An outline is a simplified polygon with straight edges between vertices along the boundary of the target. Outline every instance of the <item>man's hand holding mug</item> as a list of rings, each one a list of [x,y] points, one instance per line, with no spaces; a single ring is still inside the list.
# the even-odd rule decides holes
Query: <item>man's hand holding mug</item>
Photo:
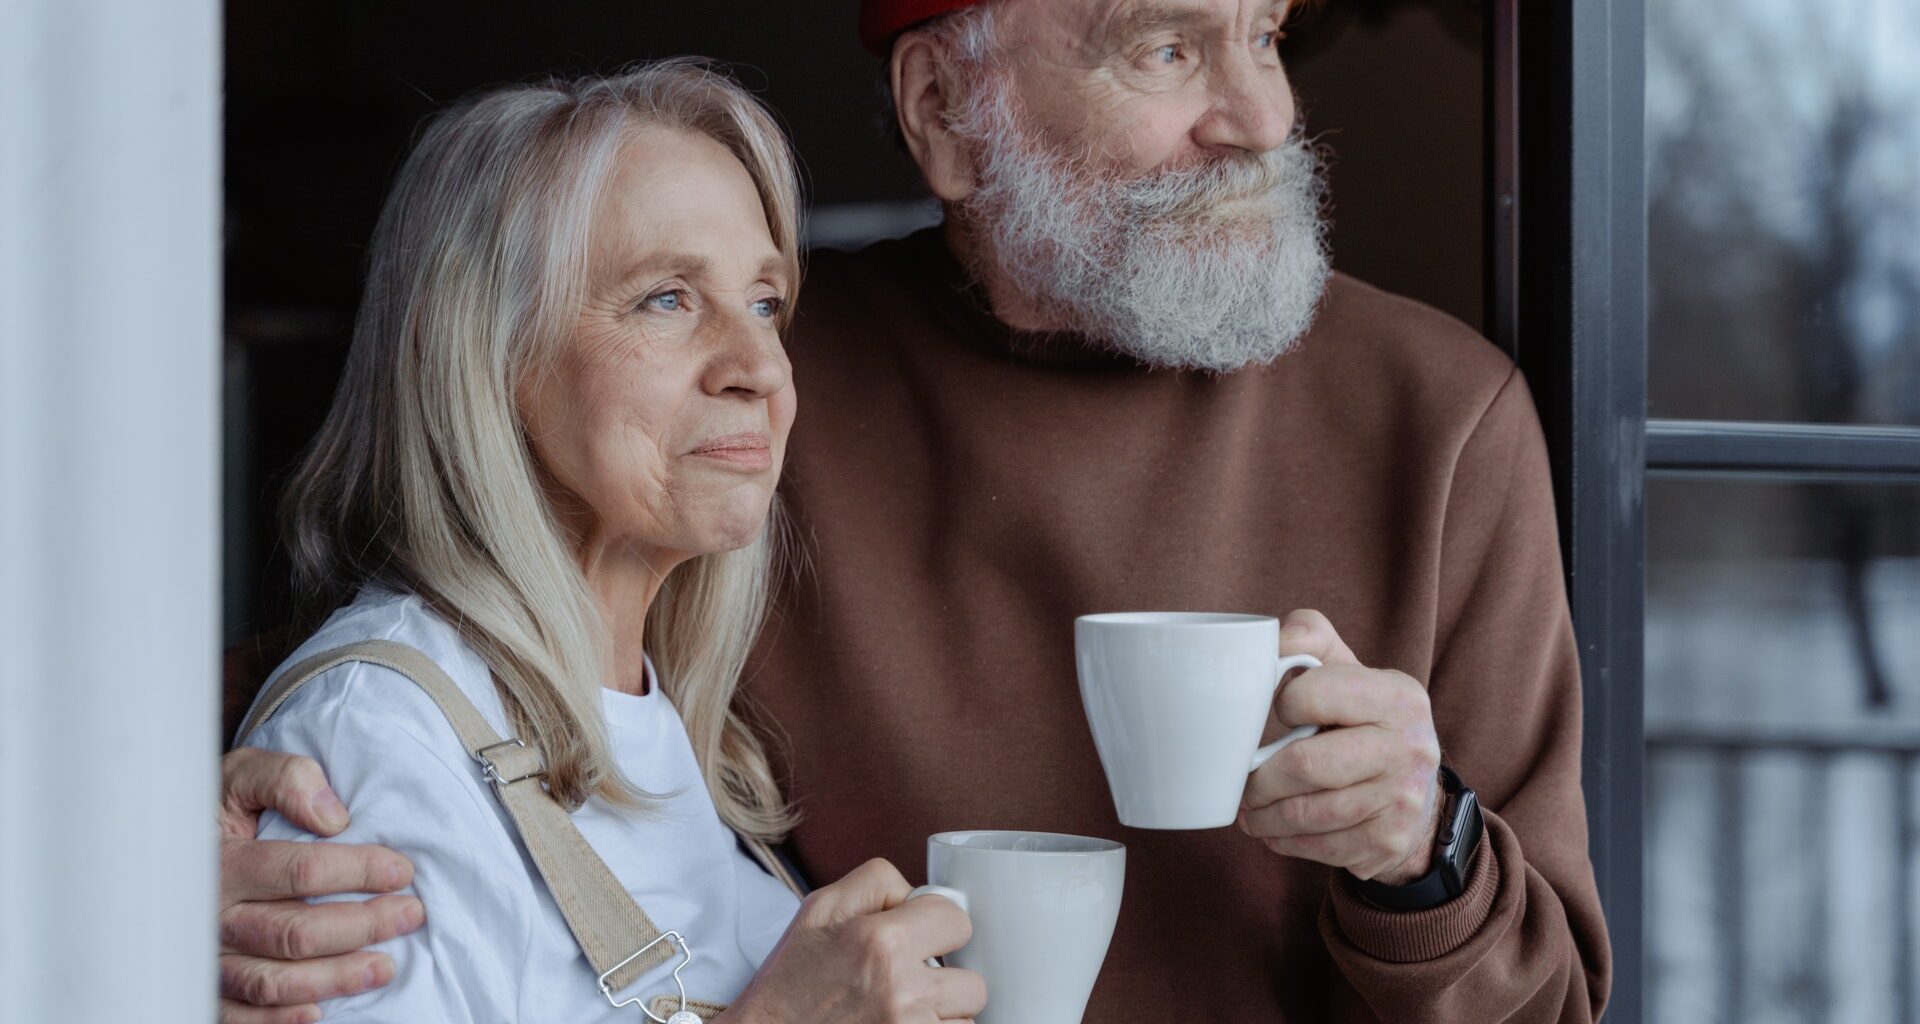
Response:
[[[1397,885],[1427,874],[1438,822],[1440,750],[1426,688],[1402,672],[1364,667],[1340,638],[1329,619],[1318,611],[1303,610],[1290,613],[1280,631],[1281,655],[1311,654],[1323,664],[1300,675],[1282,687],[1273,714],[1281,728],[1310,724],[1323,727],[1316,735],[1282,749],[1251,774],[1237,826],[1277,853],[1344,868],[1357,877]]]
[[[1121,822],[1138,828],[1195,829],[1234,824],[1278,853],[1347,869],[1357,877],[1397,885],[1426,874],[1437,829],[1439,748],[1425,688],[1401,672],[1363,667],[1320,612],[1296,610],[1285,622],[1259,615],[1168,612],[1093,614],[1076,620],[1076,659],[1083,702]],[[1278,739],[1259,747],[1263,722]]]

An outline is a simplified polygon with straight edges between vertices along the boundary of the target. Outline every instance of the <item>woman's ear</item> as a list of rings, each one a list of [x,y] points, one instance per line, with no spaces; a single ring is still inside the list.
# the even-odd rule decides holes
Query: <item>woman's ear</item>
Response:
[[[971,159],[966,146],[950,129],[947,118],[961,98],[953,90],[954,84],[946,55],[926,32],[910,31],[896,41],[891,56],[889,74],[898,127],[932,194],[944,202],[959,202],[970,196],[975,184]]]

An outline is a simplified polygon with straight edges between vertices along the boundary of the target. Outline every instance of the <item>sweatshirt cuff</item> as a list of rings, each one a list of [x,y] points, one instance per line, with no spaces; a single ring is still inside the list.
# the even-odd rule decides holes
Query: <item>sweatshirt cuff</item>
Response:
[[[1493,838],[1495,823],[1488,814],[1466,888],[1457,896],[1438,906],[1416,911],[1390,911],[1375,906],[1363,899],[1351,874],[1336,871],[1331,886],[1330,908],[1337,928],[1356,949],[1376,959],[1394,963],[1412,963],[1437,959],[1464,945],[1483,926],[1491,914],[1499,888],[1500,873]]]

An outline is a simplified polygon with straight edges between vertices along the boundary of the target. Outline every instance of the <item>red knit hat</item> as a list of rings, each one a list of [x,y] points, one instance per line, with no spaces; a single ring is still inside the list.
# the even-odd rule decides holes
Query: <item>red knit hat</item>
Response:
[[[861,42],[869,52],[884,59],[889,55],[892,42],[898,34],[924,21],[957,9],[972,6],[981,0],[862,0],[859,19],[859,34]]]

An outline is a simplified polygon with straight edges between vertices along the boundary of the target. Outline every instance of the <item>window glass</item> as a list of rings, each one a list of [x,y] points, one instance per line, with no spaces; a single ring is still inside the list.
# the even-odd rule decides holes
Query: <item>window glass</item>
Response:
[[[1920,4],[1904,0],[1648,0],[1646,105],[1649,171],[1649,410],[1656,417],[1920,425],[1920,60]]]
[[[1649,482],[1646,616],[1647,844],[1647,1019],[1658,1024],[1790,1021],[1901,1022],[1919,1020],[1920,930],[1920,575],[1920,487],[1798,484],[1656,477]]]

